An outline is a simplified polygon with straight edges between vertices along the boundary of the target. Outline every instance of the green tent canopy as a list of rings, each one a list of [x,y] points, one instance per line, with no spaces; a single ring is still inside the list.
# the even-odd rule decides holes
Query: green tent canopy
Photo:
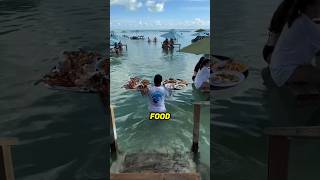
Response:
[[[179,51],[181,52],[197,54],[197,55],[204,54],[211,54],[210,51],[210,38],[208,37],[206,38],[204,38],[183,48]]]
[[[194,32],[200,32],[207,31],[205,29],[198,29]]]

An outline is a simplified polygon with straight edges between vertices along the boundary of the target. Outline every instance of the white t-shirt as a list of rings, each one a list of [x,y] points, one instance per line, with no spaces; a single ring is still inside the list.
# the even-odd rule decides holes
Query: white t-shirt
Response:
[[[209,80],[210,74],[210,68],[205,66],[206,67],[204,67],[200,70],[198,72],[195,78],[194,83],[195,87],[198,89],[200,88],[205,81]]]
[[[272,77],[277,86],[281,86],[285,84],[288,80],[297,67],[303,65],[310,65],[315,55],[320,49],[320,26],[314,23],[310,18],[303,14],[296,19],[290,28],[286,27],[283,31],[276,45],[273,53],[271,59],[270,69]]]
[[[158,86],[160,87],[155,86],[151,86],[153,87],[150,87],[148,92],[149,100],[149,112],[166,112],[165,102],[165,98],[169,96],[169,91],[163,86]]]

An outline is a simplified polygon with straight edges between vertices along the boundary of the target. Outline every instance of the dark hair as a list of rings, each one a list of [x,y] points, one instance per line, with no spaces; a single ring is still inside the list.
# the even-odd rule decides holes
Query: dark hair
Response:
[[[306,9],[309,5],[313,5],[316,1],[317,0],[296,0],[293,2],[295,2],[288,18],[288,26],[291,27],[294,22],[297,18],[301,16],[302,13],[305,13]]]
[[[281,33],[284,26],[287,22],[289,15],[294,4],[295,0],[283,0],[281,4],[278,7],[274,13],[271,20],[269,28],[269,31],[276,33]]]
[[[205,59],[205,57],[201,57],[197,64],[196,65],[194,69],[195,72],[198,72],[200,68],[202,63]]]
[[[160,74],[156,74],[154,78],[154,83],[156,86],[160,86],[162,81],[162,76]]]
[[[209,59],[205,59],[205,61],[204,59],[200,66],[200,69],[202,69],[205,65],[209,63],[211,61]]]

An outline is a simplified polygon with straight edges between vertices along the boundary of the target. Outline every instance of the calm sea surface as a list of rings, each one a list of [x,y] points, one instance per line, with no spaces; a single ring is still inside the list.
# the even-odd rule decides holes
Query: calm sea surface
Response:
[[[282,95],[276,90],[267,89],[263,84],[260,72],[263,68],[267,66],[262,59],[262,49],[267,37],[267,29],[272,15],[281,0],[262,1],[246,0],[225,0],[221,1],[215,1],[214,18],[215,26],[214,41],[214,53],[224,55],[235,58],[249,66],[249,78],[239,86],[226,90],[212,92],[211,118],[211,122],[213,126],[212,133],[211,146],[213,149],[213,157],[214,179],[235,179],[247,180],[266,179],[267,175],[267,139],[262,133],[263,128],[276,125],[282,125],[291,126],[300,125],[319,124],[319,107],[312,107],[298,108],[287,98]],[[320,179],[318,174],[320,157],[319,153],[320,145],[319,141],[313,140],[293,140],[291,148],[289,174],[289,179]]]
[[[76,50],[80,48],[97,51],[103,54],[106,48],[106,25],[107,9],[105,1],[75,0],[62,1],[38,0],[0,0],[0,59],[1,63],[0,70],[0,137],[15,137],[19,139],[18,145],[13,147],[13,156],[16,178],[20,180],[32,180],[43,179],[47,180],[64,179],[105,179],[107,169],[106,164],[107,143],[106,138],[106,118],[98,96],[93,94],[81,94],[49,90],[40,85],[34,87],[33,83],[50,70],[59,61],[62,52],[68,50]]]
[[[178,52],[178,47],[171,53],[162,52],[161,43],[164,39],[159,36],[166,32],[154,31],[145,31],[121,33],[121,31],[116,32],[120,37],[124,34],[129,36],[136,35],[143,35],[150,38],[157,37],[159,41],[156,43],[149,43],[145,40],[137,40],[121,39],[121,42],[128,45],[128,50],[121,56],[117,56],[111,57],[110,73],[111,77],[111,104],[115,106],[116,123],[118,136],[119,149],[125,153],[146,152],[175,153],[182,153],[189,152],[192,144],[193,116],[193,102],[208,99],[210,95],[205,95],[193,90],[190,84],[186,89],[179,91],[174,91],[171,97],[167,98],[166,105],[167,110],[174,116],[174,120],[157,122],[147,120],[148,110],[148,99],[137,92],[125,90],[122,86],[128,81],[130,77],[138,76],[153,82],[153,78],[155,74],[161,74],[164,79],[173,78],[179,78],[192,82],[191,78],[195,64],[196,64],[201,56]],[[209,106],[203,106],[201,114],[200,147],[200,161],[199,166],[203,179],[209,179],[210,149],[210,129]],[[192,35],[194,30],[188,32],[182,32],[183,38],[178,40],[182,47],[191,44]]]

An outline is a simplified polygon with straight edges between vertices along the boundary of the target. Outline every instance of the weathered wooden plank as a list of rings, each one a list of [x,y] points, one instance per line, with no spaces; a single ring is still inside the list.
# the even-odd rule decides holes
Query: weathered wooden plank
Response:
[[[193,137],[193,143],[191,149],[192,152],[196,153],[198,152],[199,136],[200,120],[201,106],[202,105],[198,103],[194,103],[194,120]]]
[[[117,143],[116,141],[117,137],[116,130],[115,117],[114,110],[113,106],[110,105],[111,121],[110,123],[111,127],[111,137],[113,138],[111,143],[110,145],[112,156],[116,155],[117,151]]]
[[[270,136],[269,139],[269,144],[268,165],[268,180],[287,180],[288,178],[288,170],[289,150],[289,140],[287,137],[279,136]]]
[[[119,173],[117,174],[111,174],[111,180],[200,180],[200,178],[199,174],[195,173]]]
[[[201,105],[210,105],[210,101],[197,101],[199,102],[194,102],[194,104]]]
[[[15,138],[0,138],[0,145],[15,145],[17,143],[17,139]]]
[[[3,180],[13,180],[15,179],[14,174],[12,158],[11,151],[11,146],[9,145],[13,145],[16,144],[17,140],[12,138],[10,139],[1,139],[0,150],[0,179]]]
[[[301,137],[316,138],[320,138],[320,126],[314,126],[312,127],[284,127],[270,128],[266,128],[264,131],[265,134],[273,136],[277,136],[296,137]]]

